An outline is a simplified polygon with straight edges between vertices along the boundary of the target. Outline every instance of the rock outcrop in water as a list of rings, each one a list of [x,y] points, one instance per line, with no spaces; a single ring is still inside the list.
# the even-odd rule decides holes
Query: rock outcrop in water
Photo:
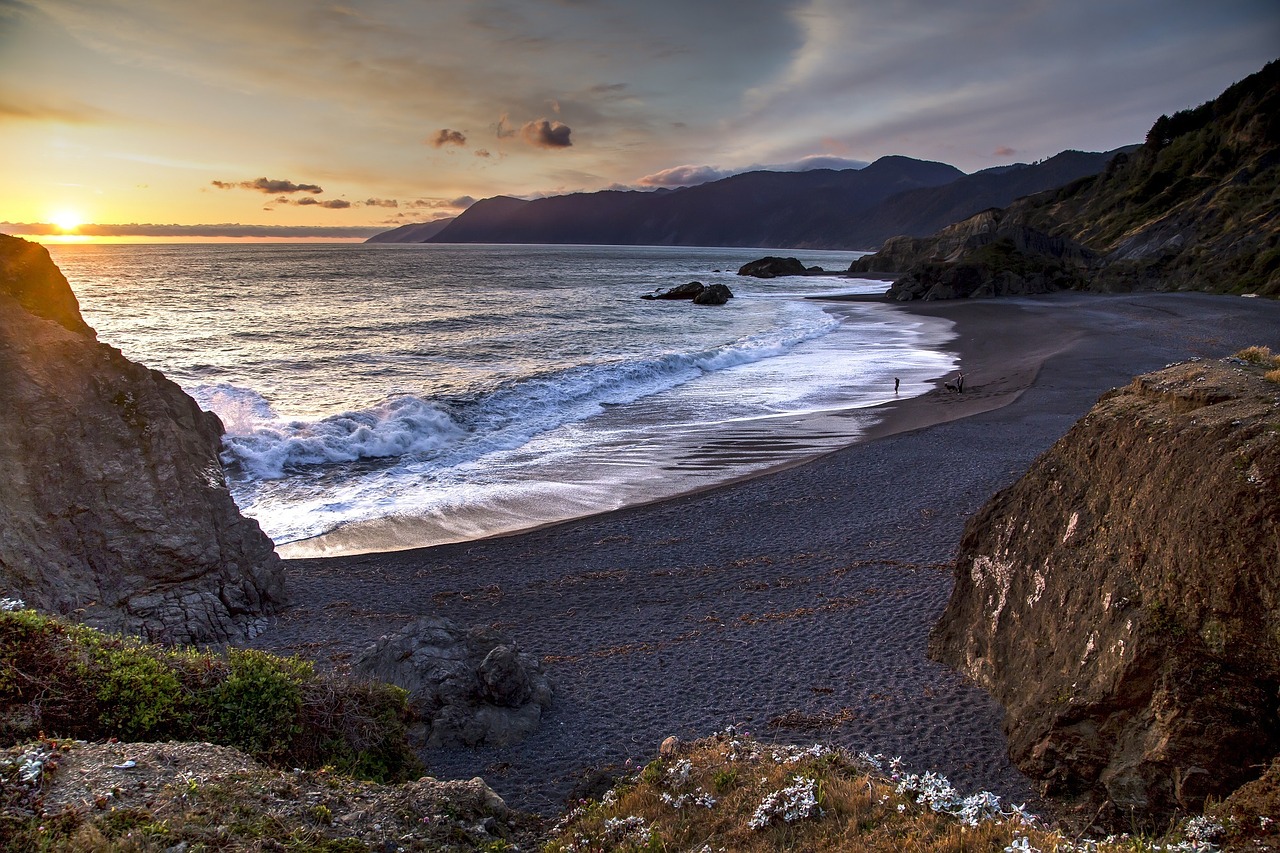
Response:
[[[226,487],[219,460],[222,424],[163,375],[126,359],[119,351],[96,340],[96,333],[82,320],[74,294],[43,246],[0,234],[0,470],[5,473],[0,495],[0,594],[17,597],[42,610],[70,615],[92,624],[174,643],[220,642],[243,634],[247,620],[272,611],[284,601],[282,570],[272,544],[254,521],[241,516]]]
[[[785,276],[801,276],[815,274],[822,274],[826,272],[820,267],[811,267],[807,268],[797,259],[793,257],[783,257],[767,256],[741,266],[736,273],[741,276],[750,276],[760,278],[771,278]]]
[[[1136,379],[1129,387],[1108,394],[1017,483],[996,497],[969,522],[961,543],[952,598],[931,636],[931,655],[960,669],[1004,703],[1011,757],[1050,794],[1075,799],[1127,829],[1132,819],[1151,826],[1179,809],[1193,809],[1257,776],[1280,750],[1280,455],[1280,383],[1262,378],[1265,368],[1228,360],[1180,364]]]

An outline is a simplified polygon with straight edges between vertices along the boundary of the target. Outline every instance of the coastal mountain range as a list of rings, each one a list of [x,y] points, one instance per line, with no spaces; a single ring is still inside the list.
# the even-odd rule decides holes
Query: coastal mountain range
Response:
[[[647,192],[610,190],[526,200],[501,196],[481,200],[453,220],[408,225],[373,236],[368,242],[498,243],[715,246],[872,250],[899,233],[923,236],[986,208],[1007,205],[1020,196],[1056,187],[1102,171],[1117,152],[1066,151],[1039,163],[1002,166],[967,175],[951,165],[899,156],[885,156],[861,169],[788,172],[754,171],[687,188]]]

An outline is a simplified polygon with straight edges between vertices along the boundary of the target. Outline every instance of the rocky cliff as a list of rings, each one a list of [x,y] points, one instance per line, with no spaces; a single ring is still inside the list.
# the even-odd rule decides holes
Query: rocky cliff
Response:
[[[1122,825],[1160,820],[1179,809],[1197,809],[1209,795],[1223,796],[1261,772],[1280,747],[1280,465],[1280,383],[1262,377],[1266,368],[1230,359],[1174,365],[1108,394],[1014,486],[999,494],[969,522],[960,546],[952,597],[930,640],[931,655],[960,669],[1004,703],[1011,757],[1050,794],[1075,799],[1087,810]]]
[[[1045,293],[1081,285],[1098,256],[1073,240],[1052,236],[1011,221],[1003,209],[988,209],[925,238],[902,236],[889,239],[878,253],[854,260],[849,273],[900,274],[886,294],[900,301],[1000,296]]]
[[[1100,173],[1015,201],[999,214],[1002,237],[1032,236],[1031,250],[1005,251],[1006,258],[983,257],[985,242],[956,248],[950,230],[971,231],[968,219],[923,241],[888,239],[878,254],[858,260],[850,270],[907,273],[892,295],[899,299],[1014,294],[1072,287],[1102,291],[1127,291],[1148,289],[1250,292],[1280,297],[1280,222],[1275,201],[1280,190],[1280,63],[1278,59],[1202,106],[1157,119],[1142,146],[1116,155]],[[1061,244],[1078,275],[1060,276],[1054,268],[1060,255],[1048,242]],[[1045,267],[1049,272],[1030,282],[1016,267]]]
[[[282,571],[271,542],[253,521],[241,516],[226,487],[218,457],[223,426],[163,375],[128,360],[119,351],[100,342],[81,316],[71,288],[42,246],[0,234],[0,472],[0,595],[22,598],[31,606],[166,642],[216,642],[240,636],[248,619],[272,611],[284,599]]]

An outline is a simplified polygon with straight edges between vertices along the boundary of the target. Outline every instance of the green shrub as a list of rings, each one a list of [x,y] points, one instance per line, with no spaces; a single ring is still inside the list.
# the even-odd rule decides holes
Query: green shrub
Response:
[[[210,698],[210,732],[228,739],[240,748],[265,760],[279,760],[287,754],[293,741],[300,734],[301,684],[314,676],[311,664],[296,658],[280,658],[256,650],[232,649],[227,653],[231,671],[228,677],[215,687]]]
[[[0,612],[0,744],[11,744],[43,732],[49,737],[97,740],[113,737],[128,741],[200,740],[235,747],[276,766],[332,767],[344,773],[378,781],[401,781],[421,775],[423,768],[406,741],[411,714],[406,692],[392,685],[354,682],[314,671],[313,664],[295,657],[284,658],[256,650],[231,649],[222,655],[191,650],[167,649],[25,611]]]
[[[98,648],[98,658],[95,662],[100,667],[96,697],[100,706],[99,725],[122,739],[152,739],[180,731],[190,716],[184,712],[185,698],[183,688],[174,671],[139,647]]]

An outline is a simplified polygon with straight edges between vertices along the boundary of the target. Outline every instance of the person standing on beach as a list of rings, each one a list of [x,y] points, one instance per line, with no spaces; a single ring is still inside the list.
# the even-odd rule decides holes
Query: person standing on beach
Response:
[[[963,393],[964,387],[964,374],[961,370],[958,375],[957,382],[957,393]]]
[[[897,395],[899,391],[900,382],[900,378],[896,377],[894,379],[895,391],[895,395]]]

